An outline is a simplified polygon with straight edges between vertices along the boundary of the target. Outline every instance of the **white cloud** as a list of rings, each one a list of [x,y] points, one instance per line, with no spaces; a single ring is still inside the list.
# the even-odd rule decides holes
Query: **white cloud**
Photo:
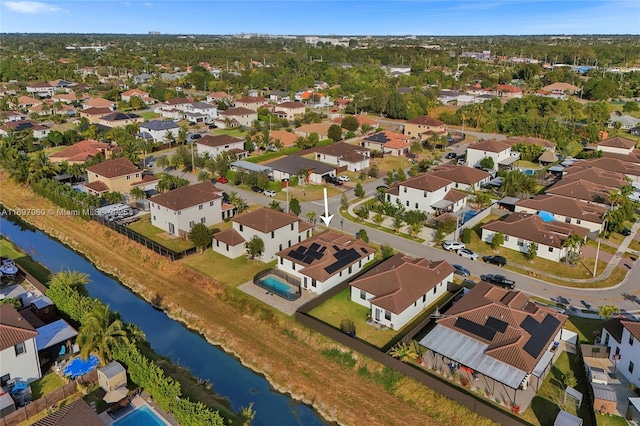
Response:
[[[3,3],[7,8],[15,12],[29,14],[35,14],[50,13],[59,12],[64,10],[60,8],[47,3],[31,1],[8,1]]]

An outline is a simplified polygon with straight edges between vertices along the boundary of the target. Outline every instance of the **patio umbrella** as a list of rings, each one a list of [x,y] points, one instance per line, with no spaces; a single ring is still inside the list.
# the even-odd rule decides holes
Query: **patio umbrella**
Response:
[[[106,394],[103,398],[104,401],[108,403],[114,403],[119,401],[126,397],[128,393],[128,389],[125,387],[119,387],[115,389],[106,393]]]

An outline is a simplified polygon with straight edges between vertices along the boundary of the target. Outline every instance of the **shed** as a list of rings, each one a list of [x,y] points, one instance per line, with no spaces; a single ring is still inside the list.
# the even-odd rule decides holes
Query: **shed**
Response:
[[[583,426],[583,421],[581,418],[571,414],[563,410],[561,410],[558,414],[554,422],[554,426]]]
[[[126,369],[117,361],[112,361],[112,362],[97,370],[99,386],[108,393],[120,387],[126,387],[127,383]]]
[[[593,366],[589,364],[585,363],[585,369],[586,367],[588,377],[592,383],[602,384],[607,386],[609,377],[606,371],[602,368]]]
[[[616,413],[616,408],[617,400],[615,391],[612,386],[596,383],[591,383],[593,389],[594,397],[594,409],[602,414],[612,414]]]
[[[10,413],[14,412],[16,409],[14,401],[11,396],[8,392],[4,392],[0,390],[0,418],[5,416]]]

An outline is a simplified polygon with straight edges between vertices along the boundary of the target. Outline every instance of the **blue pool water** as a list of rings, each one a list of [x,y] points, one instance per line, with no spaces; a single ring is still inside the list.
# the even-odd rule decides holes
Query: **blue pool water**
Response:
[[[270,275],[260,280],[269,287],[279,291],[293,294],[296,292],[294,288],[282,282],[275,277]]]
[[[99,362],[98,357],[94,355],[90,355],[87,360],[81,359],[80,357],[72,359],[65,367],[63,371],[64,375],[73,378],[83,375],[93,370],[98,366]]]
[[[167,426],[150,408],[145,405],[140,407],[136,409],[132,412],[119,419],[113,423],[113,426]]]
[[[521,169],[522,172],[527,176],[531,176],[535,175],[538,171],[539,170],[529,169]]]
[[[467,221],[471,219],[476,215],[477,215],[478,211],[474,210],[467,210],[469,211],[465,211],[462,217],[462,224],[466,223]]]

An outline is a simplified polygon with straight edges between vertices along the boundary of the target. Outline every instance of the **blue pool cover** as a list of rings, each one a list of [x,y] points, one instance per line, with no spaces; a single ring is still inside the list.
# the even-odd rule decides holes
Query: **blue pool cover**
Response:
[[[65,376],[69,376],[73,378],[81,376],[93,370],[98,366],[99,362],[98,357],[94,355],[90,355],[88,359],[84,360],[78,357],[70,361],[68,365],[64,368],[63,372]]]

